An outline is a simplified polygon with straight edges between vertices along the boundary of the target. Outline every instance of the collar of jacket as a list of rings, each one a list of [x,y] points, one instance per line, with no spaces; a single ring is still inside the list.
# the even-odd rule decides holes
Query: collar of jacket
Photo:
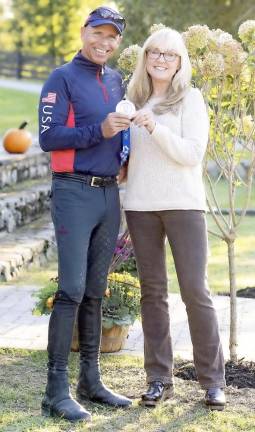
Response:
[[[93,73],[97,74],[99,71],[101,75],[103,75],[105,70],[105,65],[100,65],[93,62],[86,58],[81,52],[81,49],[75,56],[72,61],[77,65],[78,65],[85,68]]]

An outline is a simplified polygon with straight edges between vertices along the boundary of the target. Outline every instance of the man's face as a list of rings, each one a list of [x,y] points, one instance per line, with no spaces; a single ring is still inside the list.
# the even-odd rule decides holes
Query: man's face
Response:
[[[121,41],[121,37],[115,27],[109,24],[93,27],[89,26],[82,27],[81,32],[81,37],[83,45],[82,50],[82,54],[88,59],[93,62],[97,64],[102,65],[112,56],[117,48],[118,48]]]

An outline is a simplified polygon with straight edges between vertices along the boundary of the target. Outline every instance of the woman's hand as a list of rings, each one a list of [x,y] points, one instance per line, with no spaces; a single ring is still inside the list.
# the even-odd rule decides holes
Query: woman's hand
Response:
[[[143,126],[147,129],[150,134],[152,133],[154,129],[156,124],[153,113],[151,110],[147,109],[142,109],[137,111],[135,116],[133,119],[133,123],[138,126],[140,127]]]
[[[128,163],[125,164],[125,165],[120,168],[120,171],[118,177],[117,175],[117,180],[118,184],[120,184],[126,181],[127,179]]]

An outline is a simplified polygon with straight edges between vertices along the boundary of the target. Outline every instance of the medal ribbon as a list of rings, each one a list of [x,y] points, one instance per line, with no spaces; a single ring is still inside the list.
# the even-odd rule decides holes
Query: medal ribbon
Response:
[[[130,151],[130,128],[128,128],[128,129],[121,132],[122,144],[122,150],[120,154],[121,164],[122,167],[128,159]]]

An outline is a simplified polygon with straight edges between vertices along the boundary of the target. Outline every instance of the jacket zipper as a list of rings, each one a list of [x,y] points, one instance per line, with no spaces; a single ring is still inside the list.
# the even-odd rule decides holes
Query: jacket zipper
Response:
[[[98,82],[100,87],[101,87],[103,94],[104,100],[107,104],[109,101],[109,95],[106,87],[103,83],[100,76],[100,70],[98,70],[96,76]]]

